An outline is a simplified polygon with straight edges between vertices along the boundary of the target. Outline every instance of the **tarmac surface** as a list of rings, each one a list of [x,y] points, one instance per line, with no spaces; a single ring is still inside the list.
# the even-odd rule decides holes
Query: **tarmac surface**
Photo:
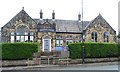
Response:
[[[102,70],[102,72],[105,72],[103,71],[108,72],[105,70],[108,70],[110,72],[110,71],[114,72],[117,71],[118,72],[120,66],[119,66],[118,62],[104,62],[102,63],[93,63],[81,64],[77,64],[63,65],[43,65],[29,66],[25,66],[11,67],[5,67],[1,68],[2,72],[7,72],[5,71],[10,72],[25,72],[23,71],[28,72],[26,71],[30,72],[34,72],[39,71],[41,72],[41,70],[45,72],[45,71],[50,70],[51,71],[52,70],[57,71],[55,70],[59,71],[63,71],[66,70],[70,71],[75,70],[82,70],[86,72],[86,70],[91,70],[91,71],[95,70],[99,71],[100,70]],[[93,71],[95,72],[97,71]]]

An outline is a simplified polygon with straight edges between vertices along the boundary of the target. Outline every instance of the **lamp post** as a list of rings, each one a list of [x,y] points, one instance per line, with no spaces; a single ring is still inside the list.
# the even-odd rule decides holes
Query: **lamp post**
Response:
[[[83,0],[82,1],[82,5],[81,3],[82,7],[82,19],[81,17],[82,21],[81,19],[82,23],[82,64],[86,63],[85,62],[84,57],[85,59],[85,51],[84,40],[84,36],[83,23]]]

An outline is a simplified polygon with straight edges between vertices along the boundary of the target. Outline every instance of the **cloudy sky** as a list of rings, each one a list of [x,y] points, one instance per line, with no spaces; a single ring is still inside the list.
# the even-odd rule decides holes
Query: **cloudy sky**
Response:
[[[1,0],[0,3],[0,27],[4,26],[9,20],[10,22],[10,19],[14,17],[22,8],[24,5],[24,10],[33,18],[39,18],[39,13],[41,8],[43,11],[43,18],[50,18],[48,19],[52,18],[51,14],[53,10],[55,11],[56,15],[56,19],[74,20],[76,20],[78,19],[78,13],[81,13],[81,0]],[[92,20],[101,13],[101,14],[112,27],[117,31],[118,31],[118,3],[120,0],[83,0],[83,20],[86,21],[90,21]]]

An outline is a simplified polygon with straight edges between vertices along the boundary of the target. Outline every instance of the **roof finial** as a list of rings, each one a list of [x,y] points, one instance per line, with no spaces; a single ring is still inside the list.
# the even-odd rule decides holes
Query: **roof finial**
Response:
[[[24,6],[23,5],[22,10],[24,10]]]
[[[99,10],[99,15],[101,15],[101,12]]]

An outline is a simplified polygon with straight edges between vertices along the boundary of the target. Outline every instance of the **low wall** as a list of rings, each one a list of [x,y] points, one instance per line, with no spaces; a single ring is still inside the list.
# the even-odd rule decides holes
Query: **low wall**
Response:
[[[85,59],[85,63],[92,63],[105,62],[111,62],[118,61],[118,58],[85,58],[84,61]],[[82,59],[72,59],[70,62],[70,64],[78,64],[82,63]]]
[[[1,62],[3,63],[2,64],[3,68],[5,66],[22,66],[25,65],[23,66],[27,65],[28,61],[29,60],[18,60],[12,61],[14,60],[7,61],[9,60],[5,60]],[[85,58],[85,63],[91,63],[104,62],[111,62],[118,61],[118,58]],[[81,64],[82,63],[82,59],[71,59],[69,63],[70,64]],[[49,61],[52,62],[52,61],[53,60]],[[33,63],[35,63],[34,61]],[[50,64],[52,64],[51,62]],[[30,61],[31,61],[31,60],[30,59]],[[46,62],[46,64],[47,64],[47,63]]]
[[[3,68],[5,66],[23,66],[27,65],[27,60],[4,60],[3,62],[2,60],[2,64]]]

